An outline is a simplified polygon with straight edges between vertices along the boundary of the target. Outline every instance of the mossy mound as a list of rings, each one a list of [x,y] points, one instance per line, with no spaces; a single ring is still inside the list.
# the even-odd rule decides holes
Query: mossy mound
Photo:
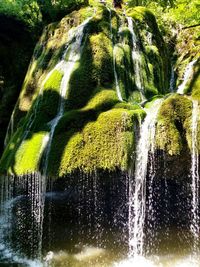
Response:
[[[138,47],[140,59],[141,77],[144,86],[145,104],[169,92],[169,63],[167,49],[157,26],[155,18],[151,12],[144,8],[139,7],[127,10],[127,16],[132,18],[137,39],[137,44],[133,43],[128,19],[120,13],[100,5],[95,12],[89,7],[73,12],[61,20],[61,22],[52,24],[47,27],[36,47],[18,102],[14,111],[14,131],[7,146],[0,162],[0,172],[21,175],[31,172],[36,172],[44,170],[44,164],[48,164],[47,175],[54,177],[63,177],[75,172],[93,173],[96,169],[108,171],[120,170],[127,171],[132,164],[135,147],[135,135],[140,121],[147,115],[141,106],[141,94],[136,85],[136,72],[132,53],[135,45]],[[185,144],[191,145],[191,101],[185,97],[177,95],[173,95],[164,101],[159,113],[157,129],[157,146],[172,155],[178,155]],[[73,63],[65,95],[61,91],[66,70],[60,66],[71,60],[70,53],[72,46],[81,35],[83,35],[77,49],[80,55]],[[119,101],[116,89],[116,78],[114,74],[114,65],[116,65],[116,72],[123,101]],[[50,139],[55,119],[57,119],[49,152],[46,145]],[[86,20],[87,22],[83,28],[78,27]],[[83,29],[78,35],[72,35],[78,30]],[[192,93],[198,95],[198,89]],[[61,102],[63,111],[60,112]],[[46,160],[47,151],[49,154]]]
[[[189,147],[191,150],[192,139],[191,141],[192,135],[192,101],[185,96],[182,96],[177,94],[173,94],[168,98],[164,101],[159,112],[157,126],[157,133],[156,137],[157,147],[165,151],[170,155],[179,155],[184,147]],[[200,140],[200,135],[198,130],[198,140]],[[200,126],[200,122],[198,122],[198,127]],[[200,150],[200,141],[199,143],[199,148]]]
[[[137,127],[139,121],[145,116],[145,112],[140,108],[135,99],[130,103],[120,102],[117,97],[113,70],[113,46],[110,29],[110,14],[106,8],[101,6],[94,15],[91,8],[82,9],[78,12],[74,12],[57,23],[52,24],[47,27],[35,49],[33,57],[17,104],[13,114],[15,123],[14,132],[0,162],[1,173],[11,173],[17,175],[22,175],[28,172],[38,171],[43,169],[47,144],[51,129],[53,120],[56,116],[61,102],[64,108],[62,115],[55,130],[48,160],[48,174],[55,177],[66,175],[77,170],[92,172],[97,168],[110,171],[117,169],[127,170],[134,145],[134,127]],[[69,80],[67,94],[61,98],[60,91],[64,73],[57,66],[62,60],[67,61],[68,57],[66,44],[76,27],[89,17],[91,17],[84,29],[84,34],[81,45],[81,57],[75,64]],[[118,14],[112,11],[112,21],[118,21]],[[74,42],[73,38],[70,42]]]
[[[51,176],[63,176],[78,169],[79,171],[90,172],[95,171],[95,169],[100,169],[112,171],[118,169],[127,170],[129,165],[130,154],[133,150],[134,144],[134,115],[137,116],[136,113],[128,111],[124,109],[112,109],[107,111],[103,112],[98,115],[91,111],[79,111],[68,114],[66,114],[60,122],[64,127],[59,126],[53,142],[49,159],[49,172]],[[57,173],[54,172],[56,168]]]

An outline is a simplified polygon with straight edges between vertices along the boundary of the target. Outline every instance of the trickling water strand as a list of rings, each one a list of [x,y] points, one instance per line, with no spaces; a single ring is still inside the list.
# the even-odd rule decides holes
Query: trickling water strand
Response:
[[[155,219],[156,221],[155,214],[156,212],[154,204],[154,197],[155,191],[154,193],[155,188],[154,187],[155,185],[154,180],[156,172],[155,159],[156,161],[155,154],[155,128],[153,128],[152,131],[153,140],[150,141],[152,142],[150,146],[150,147],[148,164],[149,164],[148,177],[147,185],[148,195],[148,201],[147,199],[148,204],[147,217],[147,221],[148,225],[147,225],[149,237],[148,235],[148,242],[149,248],[147,249],[150,249],[153,242],[154,235],[153,237],[153,230],[155,227]]]
[[[199,178],[199,160],[198,141],[197,137],[198,131],[198,124],[199,110],[198,101],[193,99],[192,104],[193,107],[192,112],[192,141],[191,162],[191,170],[192,182],[191,186],[192,192],[192,219],[190,228],[194,239],[194,253],[198,253],[198,246],[200,230],[199,221],[200,223],[199,212],[199,189],[200,183]]]
[[[32,257],[41,259],[42,255],[42,244],[43,226],[44,208],[46,188],[46,176],[47,169],[48,159],[51,143],[56,126],[62,116],[64,112],[64,98],[66,94],[68,87],[70,76],[74,68],[76,63],[80,58],[80,52],[82,43],[84,26],[88,23],[89,19],[88,19],[76,29],[73,35],[72,35],[61,60],[55,67],[54,69],[49,72],[44,81],[40,89],[39,95],[41,95],[45,84],[55,69],[64,73],[61,84],[60,89],[61,100],[59,105],[58,112],[56,118],[52,121],[50,123],[51,128],[50,133],[45,136],[42,143],[40,151],[41,156],[46,147],[46,151],[44,165],[44,169],[43,173],[46,175],[37,174],[28,174],[23,178],[27,180],[27,199],[30,206],[30,214],[29,237],[31,237],[32,241],[30,241],[31,246],[30,247]],[[37,115],[39,104],[39,100],[38,100],[35,107],[33,112],[30,117],[27,124],[25,133],[23,134],[22,143],[26,138],[29,133]],[[23,233],[23,229],[25,226],[22,218],[21,220],[22,214],[29,214],[25,211],[21,210],[20,204],[16,212],[17,219],[16,230]],[[68,52],[69,51],[68,61],[65,61],[65,58]],[[12,199],[10,195],[7,199]]]
[[[70,43],[67,48],[60,63],[57,65],[57,69],[64,73],[61,83],[60,88],[60,93],[61,99],[59,105],[57,114],[55,118],[49,123],[50,127],[50,133],[48,133],[47,142],[46,152],[45,155],[43,172],[46,176],[48,165],[48,159],[51,147],[51,145],[53,137],[56,127],[58,123],[62,117],[64,112],[64,106],[66,94],[69,87],[69,81],[75,67],[75,64],[80,60],[82,47],[82,43],[84,36],[84,29],[91,19],[92,18],[90,18],[86,20],[79,26],[78,26],[74,34],[73,39],[75,39],[74,42]],[[68,52],[69,50],[69,55],[67,60],[65,59]]]
[[[50,129],[50,133],[46,134],[43,140],[41,148],[41,155],[45,149],[44,160],[43,171],[43,175],[41,175],[37,181],[38,187],[38,192],[33,191],[32,197],[34,217],[36,220],[37,225],[38,241],[39,241],[38,248],[38,258],[41,258],[42,254],[42,243],[43,227],[44,213],[45,197],[47,182],[47,176],[48,160],[52,141],[56,127],[59,121],[62,117],[64,112],[64,100],[67,91],[70,78],[76,63],[80,59],[81,47],[84,34],[84,29],[89,20],[88,18],[85,22],[78,26],[73,36],[74,42],[70,43],[67,47],[65,52],[63,55],[62,60],[58,63],[54,69],[56,69],[64,73],[61,83],[60,88],[60,93],[61,99],[59,104],[58,111],[56,117],[49,123]],[[35,205],[39,207],[38,212],[35,213]],[[69,55],[67,62],[65,59],[69,50]],[[47,77],[50,77],[49,73]],[[33,203],[36,201],[38,203]]]
[[[116,54],[117,47],[118,46],[114,45],[113,39],[112,24],[112,17],[111,8],[110,10],[107,6],[108,11],[109,11],[110,27],[110,34],[112,43],[113,51],[113,67],[115,82],[117,95],[119,100],[122,101],[123,101],[123,100],[120,89],[118,77],[116,69],[116,56],[117,52]]]
[[[186,86],[187,83],[191,77],[193,72],[193,68],[195,64],[197,61],[198,60],[194,60],[190,62],[187,66],[184,74],[183,81],[179,86],[177,90],[177,93],[182,94],[184,94],[184,90]]]
[[[126,17],[127,19],[129,31],[130,31],[132,39],[132,59],[134,64],[135,76],[135,81],[137,89],[140,91],[141,95],[142,101],[145,101],[146,100],[144,92],[144,87],[142,75],[142,62],[141,53],[138,48],[137,41],[138,43],[137,37],[134,31],[133,19],[130,17]]]
[[[144,255],[144,229],[146,206],[146,179],[148,159],[149,152],[154,155],[155,145],[155,132],[156,120],[158,112],[163,100],[159,99],[153,103],[151,108],[147,111],[147,115],[141,127],[139,143],[138,143],[136,156],[135,179],[135,184],[130,179],[129,190],[129,244],[129,257],[140,255]]]
[[[173,64],[171,67],[171,71],[170,84],[170,92],[174,93],[172,92],[174,92],[175,82],[175,72],[173,68]]]
[[[43,225],[43,219],[44,205],[45,185],[45,180],[43,176],[39,173],[32,173],[34,174],[29,174],[28,180],[29,184],[28,197],[30,200],[31,207],[32,225],[32,230],[31,232],[33,241],[34,240],[36,240],[36,244],[34,244],[33,251],[33,255],[35,254],[36,257],[40,259],[42,258],[42,245]]]
[[[148,44],[148,45],[152,45],[154,43],[152,41],[153,37],[152,33],[147,31],[146,36]]]
[[[8,125],[4,141],[4,146],[5,148],[8,144],[10,138],[13,134],[14,130],[14,111],[13,111],[11,116],[10,121]]]
[[[23,214],[23,210],[26,209],[23,201],[25,200],[26,206],[28,203],[24,195],[14,196],[14,190],[16,193],[19,188],[19,192],[25,190],[25,184],[27,184],[27,181],[23,184],[25,177],[19,178],[21,177],[8,176],[6,177],[1,177],[1,203],[0,208],[1,206],[0,215],[0,262],[2,261],[7,264],[11,264],[14,262],[23,266],[36,266],[40,267],[42,266],[39,261],[32,261],[20,256],[18,251],[19,247],[17,245],[17,251],[13,249],[12,245],[12,241],[13,233],[14,229],[17,230],[17,236],[15,232],[14,240],[15,239],[19,240],[19,235],[21,235],[21,232],[24,231],[23,240],[24,242],[28,242],[27,247],[29,249],[35,241],[35,239],[30,237],[30,233],[25,232],[25,229],[23,223],[27,224],[27,217],[24,222]],[[18,189],[14,187],[19,187]]]
[[[47,75],[42,83],[40,87],[39,93],[36,102],[35,107],[30,117],[27,122],[26,129],[22,138],[22,142],[26,139],[34,123],[37,116],[39,104],[42,99],[42,94],[46,83],[54,71],[57,70],[63,73],[64,73],[64,78],[63,76],[62,82],[64,81],[63,80],[67,79],[67,75],[65,75],[66,71],[70,73],[72,71],[71,66],[73,69],[74,65],[74,61],[78,61],[79,57],[78,53],[77,56],[75,53],[79,47],[79,45],[77,48],[77,43],[76,41],[78,37],[81,33],[81,30],[84,30],[85,25],[88,23],[91,18],[89,18],[86,20],[73,31],[73,29],[69,31],[68,36],[68,40],[65,46],[65,49],[61,59],[56,65]],[[63,105],[66,89],[65,87],[61,85],[61,88],[60,93],[62,98],[61,101],[60,105],[64,107],[64,103]],[[70,58],[69,57],[67,61],[65,61],[66,56],[71,48],[72,47],[73,47],[72,51],[70,54]],[[70,66],[70,61],[71,60],[72,64]],[[48,140],[48,135],[46,137]],[[81,40],[82,42],[82,37]],[[74,41],[75,38],[75,43]]]

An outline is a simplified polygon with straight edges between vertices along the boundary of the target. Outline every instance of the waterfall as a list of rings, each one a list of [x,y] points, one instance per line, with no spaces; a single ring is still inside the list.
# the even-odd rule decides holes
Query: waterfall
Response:
[[[48,166],[48,159],[51,147],[51,145],[54,133],[57,125],[64,113],[64,107],[66,94],[69,87],[69,81],[75,67],[75,64],[80,60],[82,47],[82,43],[84,35],[84,30],[86,26],[91,19],[91,18],[86,19],[82,24],[77,27],[73,36],[74,42],[69,43],[61,61],[56,65],[56,69],[60,71],[64,74],[61,82],[60,89],[60,93],[61,99],[59,104],[58,111],[56,116],[53,120],[49,122],[50,130],[50,131],[46,137],[46,149],[43,169],[43,173],[46,175],[47,170]],[[66,61],[66,56],[68,52],[69,50],[69,54],[67,59]]]
[[[47,75],[41,85],[39,90],[39,94],[36,101],[35,107],[28,121],[22,138],[22,142],[26,139],[35,121],[38,112],[39,102],[42,101],[42,96],[44,89],[46,83],[54,71],[56,70],[62,73],[63,76],[60,88],[60,94],[61,98],[58,109],[58,112],[56,116],[49,124],[50,128],[53,129],[55,124],[55,129],[64,111],[64,100],[68,87],[67,85],[76,63],[80,58],[81,43],[83,39],[85,27],[91,19],[91,17],[87,19],[75,29],[71,29],[68,34],[68,40],[65,46],[65,49],[62,56],[60,61],[56,65]],[[47,145],[53,136],[50,132],[45,138],[45,140],[43,143],[45,149],[45,141]],[[54,130],[51,130],[54,134]],[[68,56],[68,59],[65,58]],[[41,149],[41,153],[43,152]]]
[[[115,82],[116,90],[118,98],[121,101],[123,101],[122,95],[121,94],[119,82],[118,75],[116,69],[116,54],[117,46],[118,45],[114,44],[113,38],[112,23],[112,17],[111,8],[110,10],[107,6],[107,10],[109,11],[110,29],[110,37],[112,42],[113,52],[113,67]]]
[[[154,102],[149,110],[147,110],[147,115],[144,121],[141,126],[140,131],[140,136],[139,141],[137,147],[136,159],[135,174],[135,182],[130,180],[129,185],[129,219],[128,223],[129,231],[129,257],[138,256],[142,256],[144,253],[144,228],[145,224],[146,202],[146,180],[148,160],[148,154],[153,155],[149,159],[153,161],[149,164],[153,165],[154,163],[155,140],[156,122],[158,112],[163,100],[159,99],[154,101]],[[153,180],[154,175],[153,166],[152,169],[152,175],[150,171],[150,174]],[[152,183],[152,181],[149,182]]]
[[[46,176],[48,165],[48,160],[51,144],[56,127],[64,112],[64,107],[66,94],[69,87],[69,81],[75,67],[75,64],[80,60],[81,52],[83,46],[84,30],[91,18],[89,18],[76,28],[70,36],[66,46],[66,48],[60,61],[47,75],[39,91],[39,95],[42,95],[45,84],[55,69],[63,73],[63,75],[59,91],[61,99],[59,103],[57,114],[53,120],[49,122],[50,131],[44,138],[39,153],[44,155],[43,176],[39,173],[29,174],[24,175],[21,177],[14,177],[12,182],[10,177],[5,177],[4,181],[1,187],[1,225],[0,234],[2,234],[0,240],[0,254],[4,254],[10,260],[14,259],[18,262],[26,263],[26,259],[21,259],[8,245],[13,242],[9,237],[12,232],[13,226],[19,234],[16,238],[20,238],[20,233],[24,236],[24,230],[28,229],[29,232],[27,237],[20,240],[19,244],[24,243],[30,257],[41,259],[42,255],[42,243],[43,229],[44,211],[46,188],[47,181]],[[39,103],[39,99],[27,123],[25,132],[22,138],[22,142],[24,141],[29,133],[37,115]],[[14,194],[22,184],[23,194],[19,196],[20,198],[20,203]],[[3,235],[3,229],[6,224],[6,235]],[[13,210],[17,211],[14,219]],[[29,220],[28,227],[26,224],[27,217]],[[18,178],[19,182],[15,182]],[[9,189],[11,185],[13,189]],[[23,207],[27,207],[25,211]]]
[[[192,213],[191,224],[190,228],[194,239],[194,253],[195,253],[199,252],[198,247],[200,229],[199,222],[200,224],[199,211],[199,196],[200,198],[199,191],[200,187],[199,174],[199,160],[198,141],[197,136],[198,132],[198,128],[199,110],[198,103],[197,99],[192,101],[193,106],[192,113],[192,125],[191,123],[192,131],[192,145],[191,150],[192,148],[191,155],[191,172],[192,182],[191,186],[192,192]]]
[[[43,208],[42,204],[43,204],[41,192],[42,182],[40,174],[30,174],[19,177],[12,176],[6,177],[1,177],[1,188],[0,233],[0,262],[2,260],[9,263],[15,262],[27,266],[42,266],[38,260],[34,261],[22,256],[25,252],[31,258],[41,259],[41,251],[43,223],[42,216]],[[13,247],[13,241],[15,245],[15,250]]]
[[[65,101],[66,94],[69,87],[69,81],[75,67],[75,65],[80,59],[81,55],[82,43],[84,35],[84,30],[91,18],[89,18],[83,22],[80,26],[78,26],[73,36],[74,42],[69,43],[66,47],[67,47],[65,53],[64,53],[61,61],[56,65],[56,69],[62,72],[63,76],[60,87],[60,96],[61,98],[59,103],[58,110],[56,116],[53,120],[48,123],[50,127],[50,131],[44,138],[43,143],[43,147],[45,147],[43,166],[42,172],[43,172],[42,182],[44,186],[42,193],[41,191],[42,205],[43,209],[41,215],[42,221],[41,225],[43,224],[44,210],[46,187],[46,178],[48,166],[49,155],[54,134],[56,128],[58,124],[64,113],[64,109]],[[39,241],[42,243],[42,235]],[[68,59],[66,61],[66,55],[68,55]],[[42,244],[39,245],[42,249]],[[68,53],[69,50],[69,55]],[[42,230],[41,233],[42,234]]]
[[[197,61],[198,60],[194,60],[190,62],[187,66],[185,70],[184,77],[183,76],[183,81],[179,86],[177,90],[177,93],[180,94],[184,94],[184,90],[186,86],[187,83],[191,77],[193,72],[193,68],[195,64]]]
[[[127,17],[128,27],[131,34],[132,42],[132,58],[134,66],[135,76],[135,83],[138,90],[140,91],[141,95],[142,101],[145,101],[146,100],[144,90],[144,86],[142,74],[143,69],[142,66],[142,60],[141,53],[138,47],[138,40],[136,34],[134,30],[133,20],[131,17]]]

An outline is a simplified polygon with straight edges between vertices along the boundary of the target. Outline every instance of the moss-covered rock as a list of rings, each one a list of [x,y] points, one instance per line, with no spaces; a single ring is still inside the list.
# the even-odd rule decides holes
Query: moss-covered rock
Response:
[[[191,141],[192,109],[192,101],[186,97],[177,94],[173,94],[173,95],[166,99],[163,103],[159,112],[158,118],[157,129],[157,144],[158,148],[164,150],[170,155],[179,155],[184,146],[191,148]]]
[[[154,15],[147,8],[138,6],[138,7],[128,9],[126,14],[134,20],[136,28],[135,30],[137,31],[139,36],[141,49],[143,51],[145,64],[142,66],[145,66],[144,76],[145,87],[147,98],[151,97],[157,93],[167,93],[169,90],[170,63],[169,57],[169,53],[166,45],[160,32]]]
[[[188,94],[191,94],[195,99],[199,99],[200,83],[200,60],[199,62],[200,54],[200,26],[196,26],[198,27],[191,28],[187,28],[179,29],[179,32],[177,37],[175,51],[177,60],[176,61],[175,68],[178,79],[177,80],[177,86],[182,83],[184,76],[184,74],[189,63],[193,61],[195,62],[192,69],[190,77],[188,77],[188,80],[186,84],[184,92]]]
[[[21,175],[31,172],[43,171],[44,163],[48,163],[47,174],[53,177],[66,177],[70,174],[79,172],[94,173],[96,169],[104,171],[111,171],[120,170],[126,173],[133,164],[133,156],[135,148],[135,138],[139,124],[146,114],[141,105],[141,90],[137,89],[135,63],[133,57],[133,50],[136,45],[138,49],[140,73],[143,83],[145,100],[142,104],[147,107],[156,99],[169,92],[169,62],[167,48],[157,26],[155,18],[147,9],[140,7],[128,10],[127,15],[133,20],[137,43],[133,43],[127,17],[122,15],[120,11],[110,10],[102,5],[96,7],[96,12],[90,7],[75,11],[65,17],[58,23],[54,23],[46,27],[42,36],[36,47],[19,99],[13,114],[15,122],[14,129],[0,162],[0,172]],[[191,148],[191,127],[192,105],[191,100],[184,96],[173,94],[166,97],[159,112],[156,138],[157,148],[163,150],[170,155],[179,155],[185,146]],[[59,66],[73,59],[69,56],[72,45],[77,45],[80,56],[73,62],[68,84],[64,83],[66,69]],[[199,96],[198,79],[195,79],[190,93],[195,99]],[[116,89],[116,78],[114,74],[115,66],[121,94],[124,101],[119,101]],[[53,133],[50,150],[47,149],[47,143]],[[65,84],[67,90],[64,96],[60,89]],[[198,78],[198,61],[194,67]],[[81,44],[75,43],[79,38],[82,33]],[[83,28],[78,27],[87,19],[87,22]],[[57,122],[55,129],[52,128],[56,118]],[[74,35],[78,28],[83,30]],[[62,102],[62,112],[59,111]]]
[[[88,172],[96,171],[94,169],[101,169],[110,171],[118,169],[127,170],[130,158],[130,154],[133,149],[134,143],[134,136],[133,132],[134,120],[134,111],[132,112],[122,109],[112,109],[107,111],[103,112],[98,115],[91,111],[80,111],[73,114],[66,114],[59,124],[68,125],[63,128],[59,126],[53,142],[49,160],[49,173],[53,176],[63,176],[77,169],[81,171]],[[134,123],[138,123],[136,119]]]

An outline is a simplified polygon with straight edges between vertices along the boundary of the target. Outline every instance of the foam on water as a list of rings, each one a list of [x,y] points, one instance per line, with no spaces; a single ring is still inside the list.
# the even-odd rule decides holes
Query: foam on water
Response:
[[[134,256],[136,257],[132,257],[124,260],[118,263],[114,263],[113,267],[156,267],[161,265],[156,265],[152,262],[144,257],[140,256]]]
[[[165,255],[155,256],[155,255],[148,258],[141,256],[136,256],[132,258],[128,258],[119,262],[114,263],[113,267],[199,267],[200,263],[198,258],[195,258],[190,255],[183,257],[182,257],[175,255]]]

